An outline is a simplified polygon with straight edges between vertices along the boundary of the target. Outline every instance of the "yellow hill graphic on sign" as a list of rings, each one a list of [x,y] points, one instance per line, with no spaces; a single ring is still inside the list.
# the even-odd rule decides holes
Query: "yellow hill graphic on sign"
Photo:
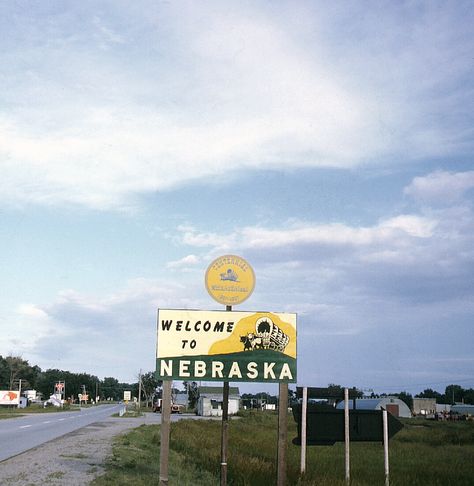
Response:
[[[228,338],[215,342],[209,350],[209,355],[225,354],[269,349],[281,352],[291,357],[296,358],[296,332],[295,325],[284,321],[276,314],[262,312],[253,314],[238,321],[232,333]]]

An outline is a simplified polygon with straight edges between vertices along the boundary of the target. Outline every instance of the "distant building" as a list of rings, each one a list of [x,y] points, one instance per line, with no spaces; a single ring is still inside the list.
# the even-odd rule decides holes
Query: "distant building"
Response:
[[[451,406],[451,413],[454,414],[462,415],[467,416],[474,416],[474,405],[472,405],[456,403],[456,404]]]
[[[430,416],[435,414],[437,410],[436,405],[436,398],[413,398],[413,413],[416,417],[418,415],[425,416]]]
[[[450,413],[451,409],[451,405],[449,404],[436,404],[436,411],[439,415],[439,413],[443,413],[445,414]]]
[[[406,403],[395,397],[380,397],[382,398],[368,399],[356,399],[356,409],[363,410],[378,410],[385,409],[395,417],[410,418],[412,415],[410,410]],[[344,401],[340,401],[337,406],[336,409],[344,409]],[[353,409],[353,400],[349,400],[349,409]]]
[[[188,405],[188,395],[187,391],[179,391],[175,394],[173,394],[173,403],[187,407]]]
[[[29,401],[33,401],[38,399],[40,394],[37,394],[39,393],[35,390],[29,389],[28,390],[24,390],[22,393],[22,395],[26,397]]]
[[[203,386],[199,388],[199,398],[197,406],[197,414],[203,416],[222,416],[223,387]],[[240,395],[238,387],[230,387],[229,392],[228,411],[229,415],[237,413],[240,407]]]

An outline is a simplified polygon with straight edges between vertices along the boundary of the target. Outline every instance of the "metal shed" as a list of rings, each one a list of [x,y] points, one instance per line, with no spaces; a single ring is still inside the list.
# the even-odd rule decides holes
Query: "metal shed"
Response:
[[[365,410],[376,410],[385,409],[396,417],[410,418],[412,415],[410,410],[406,403],[395,397],[380,397],[382,398],[356,399],[356,409]],[[344,401],[340,401],[337,406],[336,409],[344,409]],[[349,400],[349,409],[353,409],[353,400]]]
[[[199,398],[197,408],[197,414],[203,416],[222,416],[223,387],[203,386],[199,388]],[[240,395],[238,387],[230,387],[229,392],[228,411],[229,415],[237,413],[240,407]]]
[[[451,406],[451,413],[456,414],[468,416],[474,416],[474,405],[467,404],[463,404],[455,403],[457,404]]]

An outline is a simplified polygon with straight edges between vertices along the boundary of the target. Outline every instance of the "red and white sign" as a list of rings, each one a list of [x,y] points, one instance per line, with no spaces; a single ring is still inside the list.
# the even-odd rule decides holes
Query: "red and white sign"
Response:
[[[18,405],[19,403],[19,398],[20,392],[18,391],[10,391],[0,390],[0,405]]]

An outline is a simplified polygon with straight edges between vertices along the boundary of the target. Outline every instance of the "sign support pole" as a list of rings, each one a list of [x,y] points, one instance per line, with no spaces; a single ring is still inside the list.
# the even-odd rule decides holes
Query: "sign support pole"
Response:
[[[278,453],[277,460],[277,486],[286,486],[287,458],[287,436],[288,432],[287,428],[288,412],[288,383],[280,382],[279,385],[279,395],[278,428],[278,445],[277,449]]]
[[[388,426],[388,413],[385,408],[383,411],[383,433],[384,455],[385,478],[385,486],[389,486],[389,449]]]
[[[222,414],[221,439],[221,456],[220,479],[220,486],[227,486],[227,469],[228,435],[228,427],[229,423],[228,418],[229,385],[228,380],[223,383],[223,391]],[[232,306],[226,305],[226,311],[232,311]]]
[[[344,388],[344,419],[345,425],[345,478],[346,484],[350,484],[350,439],[349,416],[349,392],[348,388]]]
[[[161,412],[161,420],[160,459],[159,486],[168,486],[168,474],[169,454],[170,432],[171,410],[171,398],[172,380],[164,380],[163,379]]]
[[[300,473],[301,475],[305,474],[306,464],[306,459],[307,437],[307,394],[308,390],[307,387],[303,387],[302,406],[302,411],[301,434],[301,460]]]
[[[139,377],[139,384],[138,401],[138,407],[140,410],[141,406],[141,398],[142,382],[141,378],[142,374],[142,370],[140,368]]]

